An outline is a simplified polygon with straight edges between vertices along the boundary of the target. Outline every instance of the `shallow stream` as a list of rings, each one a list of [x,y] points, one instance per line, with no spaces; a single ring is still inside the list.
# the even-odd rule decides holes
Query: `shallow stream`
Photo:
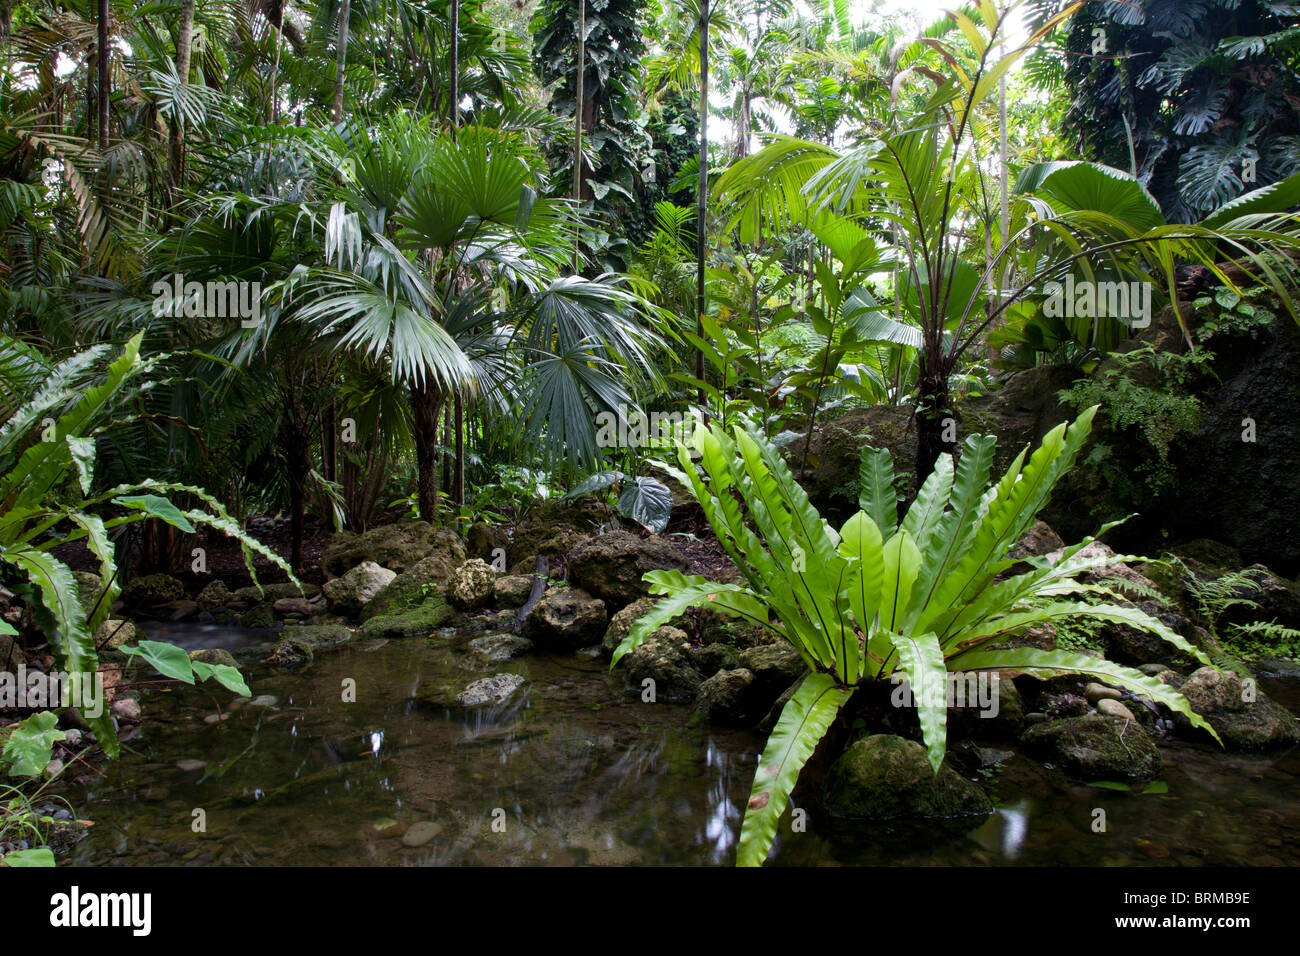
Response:
[[[483,663],[465,647],[472,634],[362,643],[320,655],[298,675],[245,667],[257,700],[218,712],[230,694],[185,687],[142,687],[143,725],[126,733],[122,760],[65,792],[81,815],[95,822],[68,862],[85,865],[433,865],[730,864],[761,740],[756,734],[708,727],[689,706],[641,703],[597,658],[535,654],[502,664]],[[792,832],[789,814],[780,829],[775,864],[1300,865],[1300,750],[1267,755],[1228,755],[1209,744],[1162,743],[1164,793],[1126,793],[1079,784],[1018,755],[1003,761],[982,781],[999,810],[974,830],[837,824],[810,811],[803,832]],[[520,673],[528,683],[504,705],[466,714],[423,702],[428,693],[503,671]],[[191,647],[230,647],[241,660],[272,634],[206,625],[171,625],[148,634]],[[1294,711],[1300,703],[1300,681],[1265,677],[1260,686]],[[1106,811],[1106,832],[1093,832],[1098,807]],[[347,681],[355,681],[355,702],[344,702]]]

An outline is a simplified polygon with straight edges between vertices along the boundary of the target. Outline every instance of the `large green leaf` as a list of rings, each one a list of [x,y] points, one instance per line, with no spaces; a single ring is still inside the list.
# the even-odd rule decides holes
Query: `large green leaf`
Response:
[[[905,674],[913,692],[913,698],[931,766],[937,774],[946,752],[947,674],[943,651],[935,634],[929,633],[915,637],[890,634],[890,638],[899,656],[899,667]]]
[[[0,755],[0,765],[10,774],[16,776],[34,776],[42,774],[52,758],[52,748],[57,741],[64,739],[68,735],[57,728],[58,715],[50,711],[43,711],[25,719],[11,732]]]
[[[743,821],[737,854],[737,864],[741,866],[762,866],[770,851],[779,819],[788,805],[789,797],[802,769],[840,710],[852,695],[852,689],[838,685],[830,675],[814,673],[807,675],[784,707],[761,755]]]
[[[668,487],[656,479],[641,475],[626,485],[617,502],[619,512],[644,526],[649,530],[656,533],[663,531],[667,525],[672,512],[672,495]]]

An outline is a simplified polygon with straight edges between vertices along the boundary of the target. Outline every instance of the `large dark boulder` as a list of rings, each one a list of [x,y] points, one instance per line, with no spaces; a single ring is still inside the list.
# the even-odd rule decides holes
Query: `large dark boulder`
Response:
[[[649,584],[642,579],[645,573],[652,570],[671,570],[686,571],[690,565],[687,559],[665,539],[655,535],[644,539],[628,531],[617,530],[587,538],[569,551],[567,558],[569,578],[573,583],[605,601],[609,608],[619,609],[649,594]]]
[[[608,617],[604,602],[579,588],[565,588],[545,594],[531,610],[523,622],[522,634],[540,648],[555,650],[575,650],[600,643],[606,629]]]
[[[1219,735],[1226,747],[1231,750],[1257,750],[1300,743],[1300,722],[1289,712],[1257,688],[1234,673],[1203,666],[1189,676],[1179,689],[1194,711],[1206,719]],[[1186,719],[1178,715],[1178,722],[1187,728]],[[1202,730],[1189,731],[1200,736],[1205,736]]]
[[[836,526],[858,510],[858,487],[862,447],[887,448],[892,454],[901,494],[908,499],[915,493],[917,434],[911,406],[875,406],[852,410],[841,416],[825,422],[814,429],[805,465],[804,460],[804,438],[798,438],[783,446],[783,454],[816,508]]]
[[[1089,715],[1047,721],[1032,725],[1022,737],[1026,750],[1084,780],[1109,779],[1149,780],[1160,772],[1161,758],[1154,743],[1140,725],[1117,717]]]
[[[982,817],[992,812],[994,804],[982,790],[945,764],[936,776],[921,744],[893,735],[877,734],[856,741],[832,764],[824,786],[823,797],[826,810],[836,817],[871,820]]]

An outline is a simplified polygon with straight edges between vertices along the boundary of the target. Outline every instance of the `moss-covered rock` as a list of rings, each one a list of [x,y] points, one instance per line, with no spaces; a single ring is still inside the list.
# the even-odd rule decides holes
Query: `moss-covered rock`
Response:
[[[843,818],[872,820],[983,817],[993,812],[992,802],[978,786],[962,777],[945,764],[937,775],[933,772],[924,747],[918,743],[895,735],[877,734],[856,741],[831,766],[823,790],[824,805],[832,815]]]
[[[339,577],[326,581],[324,592],[332,610],[340,614],[357,615],[390,583],[397,577],[396,573],[371,561],[363,561]]]
[[[222,580],[218,579],[210,582],[201,590],[196,599],[198,606],[205,611],[212,611],[218,608],[229,607],[233,594]]]
[[[228,650],[217,648],[205,648],[192,651],[189,654],[191,661],[217,666],[217,665],[234,667],[238,667],[237,661]]]
[[[292,640],[307,644],[315,651],[331,650],[344,646],[354,638],[354,632],[343,626],[331,625],[308,625],[286,624],[281,632],[281,639]]]
[[[93,638],[95,647],[102,649],[116,649],[128,644],[133,644],[137,639],[138,635],[135,625],[130,621],[110,618],[102,623],[96,631]]]
[[[73,575],[78,585],[78,598],[84,612],[89,616],[92,612],[99,599],[104,587],[102,578],[96,573],[84,571],[74,571]]]
[[[428,597],[422,604],[394,613],[375,616],[365,621],[358,632],[367,637],[395,638],[430,635],[450,622],[454,615],[454,611],[442,596],[434,594]]]
[[[1026,750],[1084,780],[1110,779],[1149,780],[1160,772],[1161,758],[1153,741],[1139,725],[1118,718],[1099,715],[1088,715],[1047,721],[1031,725],[1022,737]]]
[[[618,665],[630,687],[643,693],[652,688],[654,701],[684,702],[695,700],[702,678],[691,661],[689,637],[681,630],[667,625],[659,628],[634,650],[623,657]],[[654,682],[647,686],[646,681]]]
[[[729,726],[752,726],[765,715],[772,701],[756,684],[755,675],[747,669],[741,668],[719,670],[699,684],[696,706],[711,723]]]
[[[378,616],[394,614],[419,605],[432,595],[445,595],[454,570],[449,558],[443,554],[435,554],[423,559],[399,574],[382,590],[378,593],[362,612],[363,620]]]
[[[321,568],[327,578],[339,577],[365,560],[399,573],[433,555],[441,556],[454,568],[463,562],[467,557],[464,543],[455,532],[435,527],[424,521],[375,527],[363,533],[341,532],[335,535],[322,553]]]
[[[1257,750],[1300,743],[1300,723],[1292,714],[1261,691],[1252,681],[1248,682],[1235,673],[1210,667],[1202,667],[1191,674],[1181,686],[1180,691],[1195,711],[1207,720],[1219,735],[1226,747],[1232,750]],[[1176,715],[1176,721],[1194,734],[1204,736],[1203,731],[1191,729],[1182,715]]]
[[[314,651],[310,643],[301,640],[291,639],[283,639],[277,642],[266,662],[269,665],[282,670],[296,670],[311,664],[314,659]]]
[[[497,606],[504,608],[515,608],[522,607],[526,602],[531,592],[534,580],[533,575],[504,575],[496,579],[493,583],[493,599]]]
[[[273,602],[265,601],[256,605],[239,616],[238,622],[241,627],[259,629],[266,629],[274,626],[276,622],[273,606]]]
[[[573,583],[606,602],[608,608],[617,609],[649,594],[649,585],[642,577],[651,570],[688,570],[689,562],[670,542],[656,535],[644,538],[626,531],[616,530],[587,538],[571,549],[566,557],[569,577]]]
[[[121,599],[128,608],[140,606],[149,607],[183,599],[186,595],[183,584],[173,576],[166,574],[152,574],[130,580],[122,590]]]
[[[561,558],[587,534],[615,520],[613,513],[607,504],[589,494],[575,499],[544,502],[532,509],[514,528],[508,549],[509,569],[516,574],[528,574],[534,572],[536,557]]]

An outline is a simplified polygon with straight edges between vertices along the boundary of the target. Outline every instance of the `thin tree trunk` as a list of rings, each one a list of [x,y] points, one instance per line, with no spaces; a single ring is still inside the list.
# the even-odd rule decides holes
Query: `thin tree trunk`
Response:
[[[334,91],[332,117],[335,122],[341,122],[343,113],[345,69],[346,65],[346,52],[349,29],[350,9],[350,0],[342,0],[337,43],[337,64]]]
[[[195,0],[182,0],[176,45],[176,70],[181,85],[188,84],[190,71],[195,9]],[[174,207],[178,201],[178,195],[183,177],[183,151],[184,129],[179,115],[173,116],[169,128],[168,153],[168,187],[170,194],[170,204]]]
[[[458,127],[459,97],[459,51],[458,47],[459,31],[459,0],[452,0],[450,14],[450,36],[449,119],[452,138],[456,141],[456,131]]]
[[[410,393],[412,406],[417,468],[417,500],[420,517],[427,521],[435,521],[438,511],[438,479],[437,442],[439,421],[443,398],[426,383],[410,387]]]
[[[111,86],[110,73],[110,50],[109,33],[110,11],[109,0],[98,0],[97,45],[98,71],[97,98],[98,130],[98,146],[102,150],[107,147],[108,135]]]
[[[575,129],[572,198],[576,204],[582,201],[582,192],[583,140],[584,136],[583,116],[585,104],[585,51],[586,45],[585,14],[586,0],[579,0],[578,41],[577,66],[575,79],[576,95],[574,123]],[[580,270],[580,229],[575,226],[573,262],[573,270],[576,275]]]
[[[463,507],[465,502],[465,457],[464,434],[464,407],[462,395],[457,391],[454,403],[455,457],[452,488],[452,497],[457,507]]]
[[[931,474],[941,454],[951,454],[955,448],[955,443],[944,439],[950,414],[949,407],[949,389],[947,376],[940,366],[937,370],[923,359],[918,392],[917,425],[918,442],[917,453],[917,488]]]
[[[699,169],[697,217],[697,335],[702,339],[704,334],[703,323],[706,308],[705,273],[706,214],[708,181],[708,34],[709,0],[702,0],[699,24],[700,88],[700,116]],[[703,383],[705,376],[705,361],[702,349],[696,348],[694,357],[695,377]],[[698,390],[697,399],[702,408],[706,405],[706,397],[703,387]]]

